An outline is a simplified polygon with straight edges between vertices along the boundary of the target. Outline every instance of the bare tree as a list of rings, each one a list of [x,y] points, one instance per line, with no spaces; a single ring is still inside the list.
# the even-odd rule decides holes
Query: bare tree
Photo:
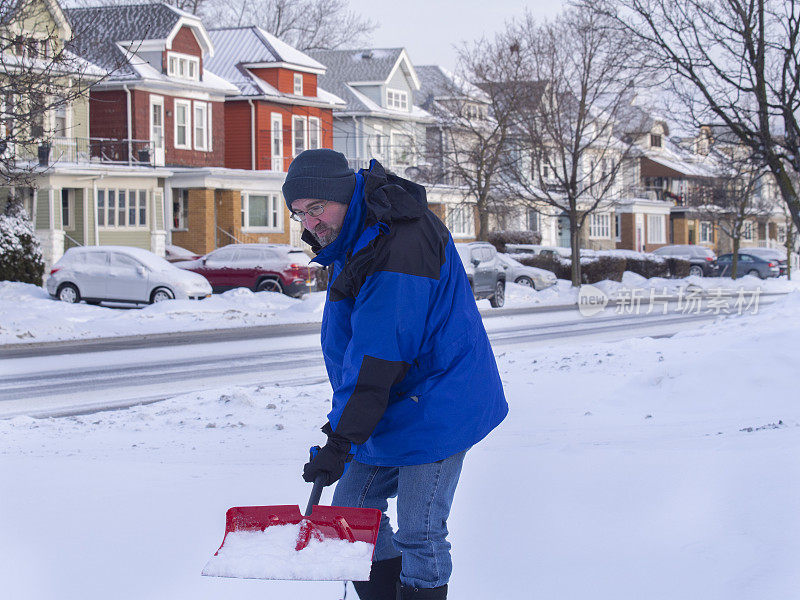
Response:
[[[39,153],[48,154],[52,137],[67,135],[65,121],[60,121],[54,113],[88,93],[88,87],[102,78],[103,72],[70,52],[74,34],[67,23],[55,20],[46,3],[35,0],[0,0],[0,182],[4,187],[27,186],[38,169]]]
[[[658,67],[670,71],[672,90],[679,102],[687,108],[695,126],[715,121],[723,123],[773,175],[796,227],[800,227],[800,203],[793,173],[800,173],[800,124],[797,117],[800,104],[800,0],[726,0],[722,2],[709,2],[705,0],[583,0],[587,6],[613,19],[618,26],[645,44]]]
[[[199,12],[210,21],[219,26],[234,26],[257,25],[301,51],[355,47],[368,43],[372,33],[377,27],[377,23],[361,16],[350,10],[347,0],[192,0],[203,3]]]
[[[533,207],[550,206],[563,213],[569,220],[572,261],[571,277],[574,287],[581,284],[580,246],[582,232],[589,217],[597,212],[612,210],[621,186],[621,170],[632,154],[636,136],[644,125],[642,112],[631,110],[631,100],[642,79],[642,55],[636,43],[620,38],[605,18],[583,8],[571,8],[550,22],[537,23],[530,13],[512,27],[522,46],[528,79],[514,82],[523,91],[516,95],[525,100],[515,106],[514,160],[509,164],[508,195],[515,194],[524,202]],[[609,214],[607,228],[611,231],[613,220]]]
[[[716,176],[701,183],[689,202],[695,209],[701,219],[713,225],[731,241],[733,252],[730,276],[735,279],[738,275],[738,252],[746,229],[754,223],[771,215],[774,203],[762,193],[766,178],[770,176],[762,165],[752,161],[749,151],[738,144],[711,151],[712,157],[716,158]]]
[[[475,202],[478,218],[476,238],[485,241],[489,233],[489,215],[502,204],[502,187],[499,180],[506,169],[509,134],[513,123],[513,107],[522,100],[515,95],[521,92],[519,87],[508,84],[523,77],[524,67],[518,42],[506,32],[500,32],[490,39],[484,39],[460,47],[458,74],[451,77],[438,102],[426,107],[439,121],[439,138],[428,140],[427,151],[435,166],[435,175],[440,182],[448,183],[461,190],[464,206],[472,206],[471,201]]]

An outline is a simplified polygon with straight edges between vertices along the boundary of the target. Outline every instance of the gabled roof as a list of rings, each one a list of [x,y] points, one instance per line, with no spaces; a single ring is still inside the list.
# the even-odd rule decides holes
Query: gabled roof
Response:
[[[78,54],[94,63],[114,71],[113,79],[136,78],[136,72],[127,63],[130,54],[121,49],[120,44],[129,43],[129,49],[133,52],[155,49],[153,43],[170,48],[173,39],[182,26],[187,25],[193,28],[205,53],[213,53],[213,47],[199,18],[191,14],[164,3],[66,9],[66,13],[72,23],[75,37],[72,45]]]
[[[281,67],[296,71],[313,73],[319,75],[325,72],[325,66],[306,54],[290,46],[257,26],[210,29],[209,34],[216,48],[215,56],[206,60],[205,64],[238,88],[242,96],[267,97],[280,101],[305,104],[312,103],[332,104],[343,106],[345,101],[317,85],[317,97],[301,97],[291,94],[285,94],[252,73],[249,69],[258,68]]]
[[[218,28],[209,29],[209,33],[217,49],[217,53],[208,63],[222,75],[229,72],[238,65],[257,66],[285,66],[292,69],[316,73],[323,73],[326,67],[308,55],[294,48],[257,26]]]
[[[320,79],[320,84],[346,101],[347,105],[345,112],[352,113],[379,113],[383,116],[397,118],[424,119],[430,117],[426,112],[412,106],[412,113],[404,115],[399,111],[384,108],[371,101],[356,89],[360,85],[381,85],[387,83],[393,76],[397,69],[402,68],[408,72],[412,90],[419,90],[420,83],[416,72],[404,48],[393,48],[381,49],[363,48],[348,50],[319,50],[307,51],[313,58],[326,66],[327,71]]]
[[[355,82],[366,82],[385,83],[390,77],[404,50],[403,48],[390,48],[387,49],[320,50],[308,51],[312,56],[327,67],[329,77],[334,77],[338,81],[350,83]]]
[[[414,103],[426,109],[436,100],[456,99],[471,100],[475,102],[488,103],[489,99],[484,91],[455,74],[438,65],[414,66],[419,79],[421,88],[414,93]]]
[[[0,7],[0,26],[8,26],[23,19],[31,15],[19,14],[19,10],[28,9],[29,12],[33,7],[30,2],[19,0],[5,0]],[[60,4],[55,0],[42,0],[42,3],[50,13],[60,30],[59,35],[62,40],[67,40],[71,38],[72,32],[70,24]]]

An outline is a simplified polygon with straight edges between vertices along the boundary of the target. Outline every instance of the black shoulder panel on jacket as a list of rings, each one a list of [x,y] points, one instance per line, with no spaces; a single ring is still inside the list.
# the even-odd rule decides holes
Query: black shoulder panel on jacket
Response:
[[[369,244],[351,257],[331,286],[330,300],[334,302],[347,297],[356,298],[367,277],[379,271],[385,271],[438,279],[445,260],[445,251],[449,238],[449,231],[431,211],[426,210],[420,218],[408,221],[399,221],[392,224],[387,234],[381,233]]]
[[[345,407],[334,431],[336,435],[341,436],[355,444],[363,444],[371,435],[387,408],[390,388],[404,378],[410,367],[408,363],[400,361],[389,361],[365,355],[362,362],[354,390]]]

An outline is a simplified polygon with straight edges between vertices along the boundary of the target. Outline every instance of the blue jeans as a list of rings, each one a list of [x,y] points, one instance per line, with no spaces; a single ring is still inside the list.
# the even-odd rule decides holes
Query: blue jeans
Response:
[[[418,465],[394,467],[380,467],[352,461],[335,488],[332,504],[338,506],[376,508],[383,512],[373,560],[380,561],[396,557],[402,553],[401,584],[421,588],[434,588],[448,583],[452,570],[450,544],[447,540],[447,521],[466,450],[441,461]],[[387,499],[397,496],[398,531],[394,533],[386,513]]]

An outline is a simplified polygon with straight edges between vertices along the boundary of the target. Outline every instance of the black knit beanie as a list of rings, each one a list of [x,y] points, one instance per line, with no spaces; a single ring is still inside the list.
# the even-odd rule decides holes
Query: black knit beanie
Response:
[[[299,199],[319,199],[349,204],[355,189],[356,180],[354,171],[349,166],[347,160],[343,154],[329,149],[311,149],[301,153],[290,164],[282,190],[287,206],[292,210],[292,202]]]

